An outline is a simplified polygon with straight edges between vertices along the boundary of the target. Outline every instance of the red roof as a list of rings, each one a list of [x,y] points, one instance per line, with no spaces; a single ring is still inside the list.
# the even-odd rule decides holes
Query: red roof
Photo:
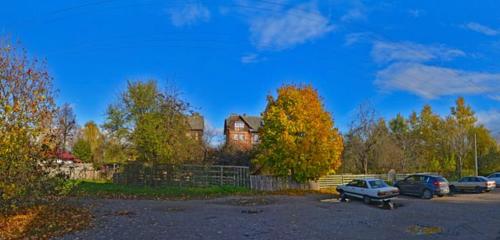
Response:
[[[64,161],[72,161],[76,163],[80,163],[81,161],[81,160],[77,158],[69,152],[65,151],[61,151],[57,153],[57,158]]]

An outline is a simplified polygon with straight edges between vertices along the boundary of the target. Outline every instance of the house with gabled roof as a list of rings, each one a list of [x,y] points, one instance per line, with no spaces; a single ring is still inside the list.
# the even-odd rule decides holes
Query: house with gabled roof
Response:
[[[226,144],[230,144],[241,147],[246,148],[251,148],[255,145],[259,143],[259,137],[258,133],[263,124],[262,118],[258,116],[247,116],[246,114],[240,115],[236,114],[232,114],[225,120],[224,129],[224,133],[226,137]]]
[[[192,115],[188,116],[188,122],[190,129],[188,135],[197,141],[202,141],[203,137],[204,127],[204,117],[198,113],[193,113]]]

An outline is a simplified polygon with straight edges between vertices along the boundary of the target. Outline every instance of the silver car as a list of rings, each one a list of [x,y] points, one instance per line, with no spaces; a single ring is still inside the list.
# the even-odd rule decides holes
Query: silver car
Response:
[[[500,172],[496,172],[498,173],[494,173],[488,176],[488,179],[495,181],[498,188],[500,185]]]
[[[496,185],[495,181],[489,179],[481,176],[470,176],[468,177],[464,177],[459,180],[460,181],[450,183],[450,190],[453,192],[466,192],[464,191],[470,192],[481,193],[484,191],[488,192],[494,189],[495,189]]]

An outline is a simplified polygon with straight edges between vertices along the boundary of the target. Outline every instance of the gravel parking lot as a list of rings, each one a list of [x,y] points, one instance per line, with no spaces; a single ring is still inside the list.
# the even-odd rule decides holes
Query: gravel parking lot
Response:
[[[83,204],[92,206],[96,217],[94,228],[63,237],[63,239],[496,239],[500,239],[500,188],[493,192],[480,194],[461,194],[453,196],[426,200],[410,197],[400,197],[395,201],[399,207],[394,210],[383,210],[374,205],[366,205],[359,201],[353,201],[346,203],[320,201],[324,196],[305,196],[295,197],[287,196],[233,197],[208,200],[174,201],[132,200],[81,200]]]

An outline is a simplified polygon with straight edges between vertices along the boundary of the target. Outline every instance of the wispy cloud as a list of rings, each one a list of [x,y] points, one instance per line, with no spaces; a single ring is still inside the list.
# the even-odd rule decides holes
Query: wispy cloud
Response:
[[[349,10],[347,13],[342,16],[340,20],[343,22],[348,22],[356,20],[361,20],[366,19],[366,16],[363,8],[361,8],[357,7],[359,8],[354,8]]]
[[[462,56],[466,56],[464,52],[458,49],[449,48],[441,45],[433,46],[429,46],[408,42],[393,42],[375,41],[371,53],[374,60],[378,63],[401,62],[425,62],[433,60],[448,60]]]
[[[346,46],[350,46],[359,43],[364,42],[371,43],[376,37],[376,35],[371,32],[358,32],[356,33],[350,33],[345,36],[344,41],[344,45]]]
[[[408,14],[412,17],[417,18],[425,14],[425,11],[420,9],[410,9],[408,12]]]
[[[256,16],[250,20],[250,30],[253,41],[257,48],[262,49],[281,50],[293,47],[323,36],[336,28],[327,17],[323,16],[315,4],[304,4],[287,10],[282,10],[269,16]]]
[[[489,98],[493,100],[499,101],[500,103],[500,95],[496,94],[492,94],[494,95],[489,95]]]
[[[491,36],[495,36],[500,34],[500,29],[495,29],[475,22],[470,22],[468,23],[463,25],[463,27],[469,30],[473,31],[486,35]]]
[[[266,58],[261,58],[258,54],[254,53],[250,53],[250,54],[243,55],[241,58],[241,62],[245,64],[247,64],[259,62],[265,59]]]
[[[387,68],[377,73],[375,84],[381,89],[385,91],[392,91],[396,90],[409,92],[428,99],[436,98],[441,96],[452,95],[481,94],[495,94],[500,92],[500,73],[494,73],[471,72],[449,68],[431,66],[419,63],[396,63],[391,65]]]
[[[168,9],[167,11],[171,19],[172,25],[179,27],[193,25],[199,22],[209,22],[211,15],[210,10],[200,3],[195,3],[193,4],[187,4],[180,8],[176,8]]]

